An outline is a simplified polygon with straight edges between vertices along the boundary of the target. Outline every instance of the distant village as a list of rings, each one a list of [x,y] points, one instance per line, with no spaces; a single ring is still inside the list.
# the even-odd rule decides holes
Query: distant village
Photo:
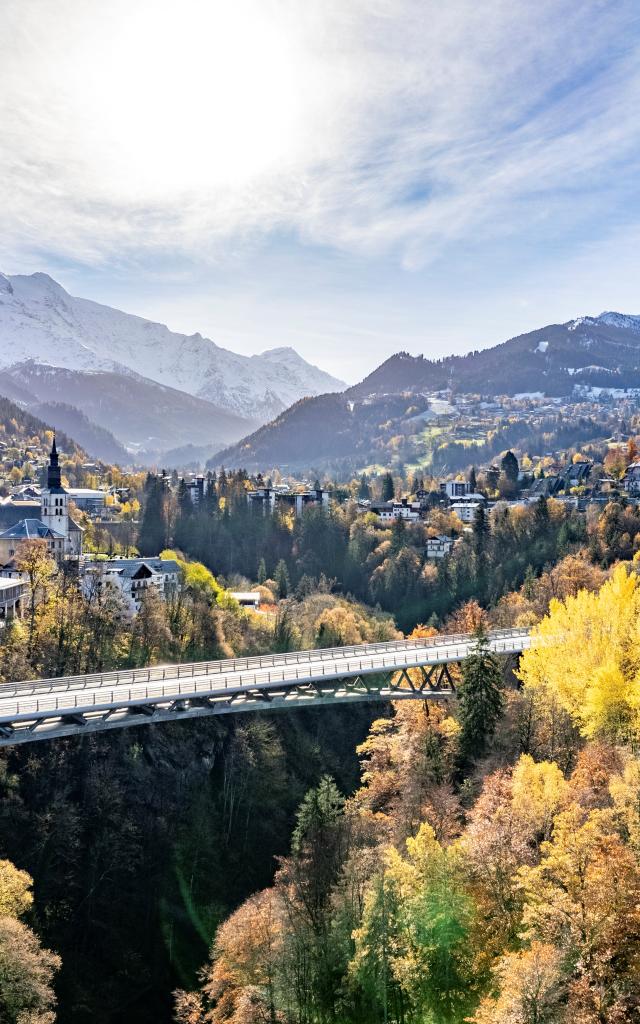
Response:
[[[634,438],[611,438],[601,462],[577,452],[550,452],[533,459],[524,455],[520,461],[510,450],[486,467],[473,468],[467,473],[435,478],[417,472],[402,494],[399,478],[388,473],[365,474],[348,485],[282,479],[276,471],[277,483],[259,476],[246,479],[246,505],[254,514],[299,517],[308,509],[352,503],[358,514],[385,528],[400,522],[405,528],[420,522],[426,528],[425,559],[446,560],[464,533],[472,531],[480,516],[490,521],[496,510],[553,500],[580,512],[616,501],[640,504],[640,459]],[[20,545],[35,540],[43,541],[51,558],[60,566],[73,566],[86,596],[102,588],[113,588],[120,596],[126,614],[132,616],[139,610],[144,593],[151,587],[164,600],[177,591],[181,569],[175,560],[154,555],[140,558],[136,546],[143,497],[144,473],[126,478],[97,463],[83,462],[76,474],[93,486],[69,486],[63,479],[60,453],[54,436],[50,447],[8,439],[0,443],[0,621],[23,614],[27,581],[19,563]],[[216,488],[216,474],[181,476],[161,474],[166,490],[198,510]],[[235,594],[240,604],[258,609],[261,595],[255,590]]]

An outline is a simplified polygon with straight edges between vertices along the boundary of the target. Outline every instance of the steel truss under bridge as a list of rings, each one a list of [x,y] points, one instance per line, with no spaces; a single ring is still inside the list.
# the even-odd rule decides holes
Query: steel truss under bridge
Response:
[[[291,709],[358,702],[410,699],[435,700],[449,699],[456,693],[448,666],[464,659],[474,648],[475,638],[467,633],[408,640],[217,661],[194,663],[0,684],[0,746],[10,745],[143,724],[259,710]],[[499,655],[517,655],[530,646],[528,630],[497,630],[488,634],[490,650]]]

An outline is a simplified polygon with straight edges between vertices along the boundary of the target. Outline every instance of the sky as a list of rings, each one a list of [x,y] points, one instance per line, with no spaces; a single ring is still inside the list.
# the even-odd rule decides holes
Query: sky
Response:
[[[345,381],[354,382],[399,349],[435,357],[489,346],[528,330],[609,309],[640,314],[640,8],[636,0],[488,0],[171,0],[0,0],[0,270],[8,274],[47,271],[72,293],[103,302],[248,354],[287,344]]]

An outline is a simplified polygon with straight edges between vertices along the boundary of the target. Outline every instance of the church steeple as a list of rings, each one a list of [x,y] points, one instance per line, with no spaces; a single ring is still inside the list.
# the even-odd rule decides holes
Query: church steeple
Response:
[[[61,488],[61,472],[59,464],[59,458],[56,443],[56,438],[54,434],[51,452],[50,453],[50,460],[47,473],[47,487],[49,491]]]

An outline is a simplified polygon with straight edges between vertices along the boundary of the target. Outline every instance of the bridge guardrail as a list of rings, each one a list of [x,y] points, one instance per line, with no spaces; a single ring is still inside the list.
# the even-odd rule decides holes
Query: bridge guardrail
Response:
[[[453,644],[420,644],[424,648],[441,648],[432,662],[419,657],[413,661],[397,651],[367,654],[359,658],[338,658],[322,662],[322,673],[306,674],[301,670],[305,662],[288,662],[282,666],[218,674],[222,685],[212,687],[212,674],[199,673],[198,678],[187,676],[141,680],[130,679],[131,686],[111,690],[106,687],[98,687],[90,695],[83,686],[79,691],[37,696],[16,696],[15,702],[5,698],[0,704],[0,723],[15,722],[102,710],[115,709],[178,700],[196,699],[205,695],[222,699],[232,693],[269,690],[283,684],[306,684],[352,676],[399,671],[421,665],[462,660],[473,646],[473,640],[466,634],[457,634]],[[522,649],[522,645],[513,642],[528,634],[527,630],[505,631],[490,637],[492,649],[497,653],[511,653]],[[357,651],[356,646],[333,651]],[[361,652],[370,645],[360,645]]]
[[[208,676],[261,668],[274,668],[279,665],[298,664],[327,660],[347,654],[358,654],[365,651],[384,653],[405,650],[409,647],[424,646],[434,647],[445,646],[458,642],[469,643],[472,634],[442,634],[427,638],[418,638],[333,648],[324,648],[278,654],[253,656],[249,658],[228,659],[200,662],[179,663],[174,665],[154,666],[137,669],[127,669],[81,675],[30,680],[17,683],[0,683],[0,695],[11,692],[17,688],[45,690],[90,688],[95,685],[100,687],[111,682],[148,682],[160,678],[165,680],[204,675]],[[527,629],[503,629],[490,631],[487,636],[490,640],[528,635]]]

